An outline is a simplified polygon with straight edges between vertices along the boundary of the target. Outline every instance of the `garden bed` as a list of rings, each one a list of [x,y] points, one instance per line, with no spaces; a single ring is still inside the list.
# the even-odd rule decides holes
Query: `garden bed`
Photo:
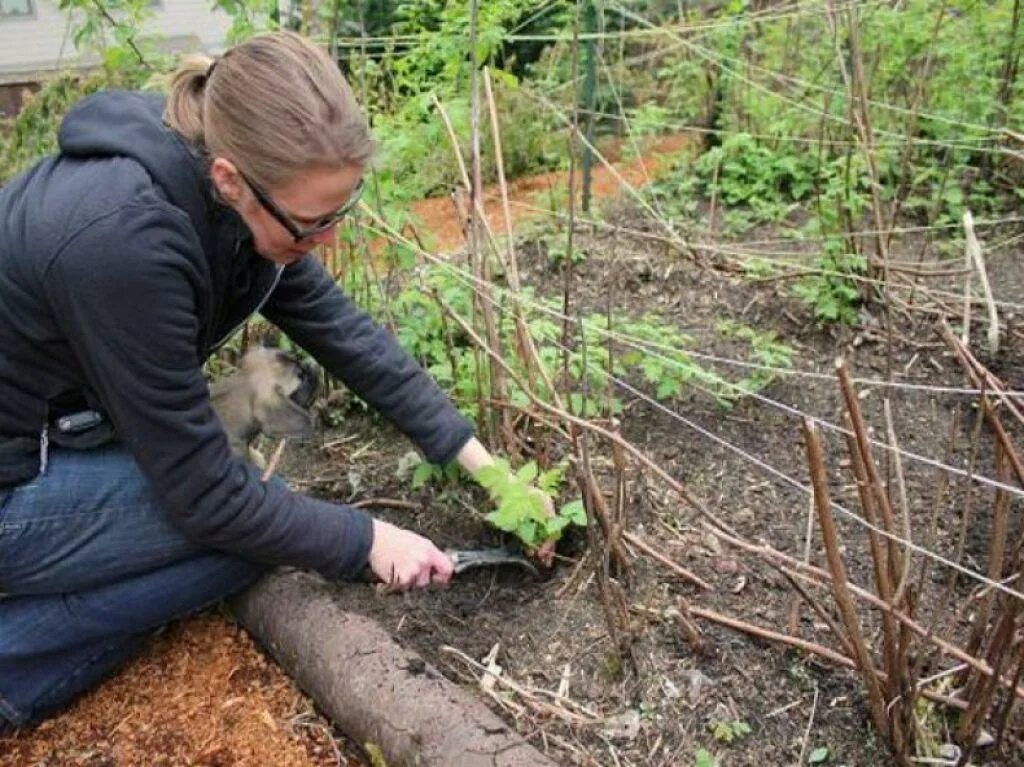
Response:
[[[538,580],[516,569],[469,571],[445,588],[385,597],[362,583],[333,586],[333,600],[345,610],[374,618],[403,646],[415,651],[448,678],[479,695],[483,659],[495,648],[502,679],[488,694],[490,704],[523,738],[560,764],[701,765],[701,749],[725,765],[791,764],[814,756],[833,764],[888,764],[887,750],[870,723],[864,691],[855,673],[699,619],[703,651],[697,652],[678,621],[681,601],[785,633],[794,596],[782,577],[703,532],[694,513],[663,482],[633,467],[626,483],[628,529],[712,585],[701,591],[644,555],[635,558],[627,590],[633,639],[625,656],[616,651],[593,579],[573,577],[586,540],[578,531],[562,544],[556,568]],[[237,630],[211,617],[170,629],[139,662],[69,712],[5,745],[4,764],[129,764],[156,753],[163,764],[336,764],[340,757],[328,726]],[[780,280],[754,282],[685,260],[624,231],[649,227],[629,206],[609,213],[610,231],[582,227],[575,239],[587,256],[573,268],[571,293],[575,309],[636,317],[652,313],[692,336],[695,349],[724,357],[744,357],[744,343],[720,329],[723,318],[774,333],[794,350],[792,368],[823,374],[822,380],[781,375],[760,393],[772,400],[837,424],[843,407],[832,375],[835,356],[844,355],[855,376],[879,380],[889,364],[899,382],[963,387],[963,374],[925,316],[897,320],[891,361],[873,309],[862,313],[861,327],[821,329]],[[738,450],[806,483],[807,471],[799,418],[751,397],[726,410],[706,394],[689,389],[663,406],[720,438],[713,442],[656,405],[625,393],[621,432],[744,536],[802,558],[809,496],[772,478]],[[462,484],[409,490],[409,475],[398,468],[411,447],[396,431],[354,409],[317,445],[291,447],[279,471],[301,490],[344,502],[373,497],[419,501],[419,509],[374,509],[376,513],[450,547],[497,545],[502,538],[481,520],[488,507],[483,492]],[[946,393],[898,390],[891,396],[901,448],[941,460],[955,406],[962,406],[961,449],[950,460],[962,467],[971,424],[969,401]],[[540,246],[525,241],[521,246],[523,280],[554,298],[560,296],[561,270]],[[1010,247],[989,258],[997,299],[1014,302],[1024,284],[1020,249]],[[924,529],[934,501],[935,469],[906,465],[915,537]],[[864,533],[850,520],[838,520],[851,580],[868,583],[870,566]],[[989,363],[1012,386],[1019,389],[1024,363],[1012,313],[1001,353]],[[833,500],[855,509],[856,490],[835,438],[827,439]],[[964,492],[956,487],[940,518],[935,550],[951,556]],[[882,386],[861,385],[861,403],[877,434],[882,434]],[[985,516],[972,529],[965,565],[984,570]],[[936,566],[920,610],[926,616],[941,603],[947,570]],[[610,494],[614,475],[609,450],[594,443],[593,470]],[[804,609],[799,634],[828,645],[828,630]],[[1024,759],[1017,728],[1012,730],[1006,765]],[[939,623],[949,639],[962,638],[964,626]],[[992,475],[991,456],[982,451],[977,471]],[[820,541],[815,538],[811,561],[822,562]],[[971,590],[961,580],[955,595],[962,600]],[[765,239],[772,231],[750,231],[748,239]],[[941,738],[943,719],[934,715],[935,733]],[[904,242],[907,254],[916,253],[917,242]],[[245,710],[245,727],[232,717]]]

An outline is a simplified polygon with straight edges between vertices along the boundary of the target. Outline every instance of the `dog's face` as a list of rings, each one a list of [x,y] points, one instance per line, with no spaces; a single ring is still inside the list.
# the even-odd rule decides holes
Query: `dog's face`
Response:
[[[211,386],[211,402],[223,425],[233,448],[240,453],[261,433],[276,438],[309,439],[314,434],[314,421],[309,409],[316,395],[318,376],[315,366],[301,363],[294,357],[280,350],[260,348],[246,354],[235,373]]]

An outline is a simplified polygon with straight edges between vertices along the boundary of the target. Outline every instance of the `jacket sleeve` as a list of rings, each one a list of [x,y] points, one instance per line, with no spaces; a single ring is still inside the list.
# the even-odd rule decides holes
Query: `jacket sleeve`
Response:
[[[391,333],[379,326],[344,294],[313,255],[309,255],[285,268],[278,285],[261,312],[315,358],[329,372],[343,381],[351,390],[386,417],[414,442],[431,462],[443,464],[452,460],[473,434],[472,424],[461,415],[438,385],[400,345]]]
[[[44,280],[52,311],[121,439],[134,456],[174,524],[192,541],[262,562],[316,569],[330,578],[357,571],[365,565],[372,540],[372,522],[365,513],[292,493],[281,481],[261,482],[257,469],[233,455],[210,402],[198,352],[199,313],[205,309],[205,263],[193,256],[202,250],[184,214],[165,204],[127,206],[88,226],[61,249],[48,265]]]

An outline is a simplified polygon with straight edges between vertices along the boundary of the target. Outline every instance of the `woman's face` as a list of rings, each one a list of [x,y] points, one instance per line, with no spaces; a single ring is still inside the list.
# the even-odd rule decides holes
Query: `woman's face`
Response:
[[[315,167],[301,173],[288,183],[275,188],[262,189],[240,174],[233,164],[222,158],[216,158],[211,171],[215,184],[223,197],[238,213],[252,233],[256,251],[265,258],[279,264],[286,265],[295,262],[319,244],[331,244],[336,239],[337,220],[325,227],[323,222],[331,222],[334,216],[355,201],[364,170],[360,165],[350,165],[339,169]],[[319,230],[296,241],[295,232],[305,232],[311,230]]]

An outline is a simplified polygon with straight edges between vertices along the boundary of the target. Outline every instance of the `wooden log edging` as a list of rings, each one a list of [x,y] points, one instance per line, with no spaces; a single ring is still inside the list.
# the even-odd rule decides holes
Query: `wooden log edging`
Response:
[[[390,766],[441,767],[555,767],[555,763],[527,743],[481,701],[446,678],[414,652],[400,647],[375,620],[343,610],[332,595],[335,588],[316,575],[291,571],[274,572],[230,603],[236,617],[337,726],[361,744],[372,743],[381,748]]]

